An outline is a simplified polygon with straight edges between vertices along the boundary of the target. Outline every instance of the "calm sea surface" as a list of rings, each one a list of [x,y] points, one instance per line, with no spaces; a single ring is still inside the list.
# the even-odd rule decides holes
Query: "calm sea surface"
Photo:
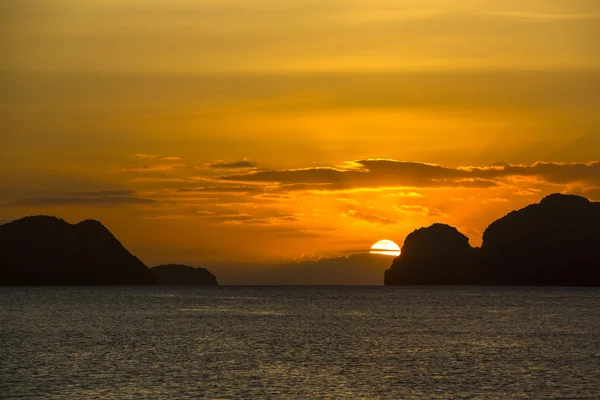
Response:
[[[121,288],[0,288],[0,397],[81,398],[184,398],[254,399],[275,398],[458,399],[462,398],[509,399],[600,399],[600,289],[315,287]]]

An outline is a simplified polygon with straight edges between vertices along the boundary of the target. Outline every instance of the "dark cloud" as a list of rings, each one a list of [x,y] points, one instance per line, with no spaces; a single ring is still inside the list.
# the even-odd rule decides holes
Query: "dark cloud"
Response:
[[[290,200],[295,199],[295,197],[290,195],[274,193],[263,193],[253,196],[253,197],[258,199],[267,200]]]
[[[210,163],[210,168],[213,169],[237,169],[252,168],[256,168],[257,164],[253,162],[248,160],[241,160],[243,161],[227,162],[218,162],[211,164]]]
[[[129,189],[113,189],[111,190],[100,190],[80,192],[74,192],[66,193],[65,196],[84,197],[112,197],[116,196],[118,197],[123,196],[125,197],[134,195],[136,191]]]
[[[251,186],[223,185],[225,186],[213,186],[195,187],[191,187],[177,188],[176,191],[182,193],[201,193],[205,192],[216,193],[258,193],[263,191],[263,189],[257,185]]]
[[[281,191],[306,190],[335,190],[402,186],[415,187],[448,187],[485,188],[497,186],[513,176],[534,176],[549,183],[564,184],[579,182],[589,184],[600,184],[600,162],[580,163],[548,163],[540,162],[530,165],[516,165],[504,164],[487,167],[448,168],[442,166],[423,163],[378,159],[357,160],[344,168],[334,168],[330,167],[281,170],[265,170],[225,176],[220,177],[221,181],[278,183]]]
[[[330,183],[316,183],[312,184],[300,183],[295,184],[288,184],[280,185],[279,190],[286,192],[299,191],[316,190],[334,190],[334,185]]]
[[[156,200],[147,198],[116,196],[112,196],[108,197],[58,197],[36,198],[19,199],[14,202],[15,205],[24,206],[41,206],[64,205],[81,205],[104,206],[113,206],[131,204],[153,204],[157,202]]]
[[[287,215],[289,216],[284,216],[279,218],[280,220],[285,221],[297,221],[301,220],[297,217],[292,215]]]
[[[531,165],[519,165],[503,164],[490,167],[471,167],[466,170],[484,179],[493,179],[511,176],[536,176],[549,183],[563,184],[576,183],[583,183],[600,184],[600,161],[585,163],[566,163],[544,162],[538,162]]]
[[[106,207],[110,207],[122,205],[141,204],[154,204],[158,202],[154,199],[136,196],[135,191],[128,189],[115,189],[113,190],[96,190],[92,191],[67,193],[61,196],[49,197],[42,197],[18,199],[12,204],[19,206],[47,206],[70,205],[84,205]]]
[[[368,188],[390,186],[407,186],[430,187],[446,186],[461,187],[489,187],[497,185],[493,181],[480,178],[468,171],[415,162],[402,162],[390,160],[360,160],[353,163],[353,167],[345,168],[312,168],[289,170],[278,170],[260,171],[221,177],[222,180],[244,182],[274,182],[282,184],[282,189],[295,190],[333,190],[359,188]]]

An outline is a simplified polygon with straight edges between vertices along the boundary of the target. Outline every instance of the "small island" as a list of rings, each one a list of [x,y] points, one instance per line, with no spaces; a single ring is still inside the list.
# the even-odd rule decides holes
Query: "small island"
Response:
[[[470,247],[467,237],[451,226],[438,224],[416,230],[406,238],[401,254],[384,274],[384,285],[503,285],[526,286],[600,286],[600,203],[590,201],[582,196],[553,194],[544,198],[541,202],[510,213],[491,224],[483,233],[483,244],[481,248]]]
[[[205,268],[195,268],[190,266],[177,264],[169,264],[167,265],[161,265],[151,268],[151,270],[154,274],[159,285],[189,285],[212,286],[218,286],[217,277]]]

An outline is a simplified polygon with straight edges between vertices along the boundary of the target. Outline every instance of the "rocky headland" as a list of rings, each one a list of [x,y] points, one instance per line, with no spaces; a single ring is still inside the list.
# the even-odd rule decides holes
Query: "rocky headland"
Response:
[[[600,203],[590,201],[583,197],[572,195],[553,194],[542,199],[540,203],[530,205],[518,211],[514,211],[490,224],[483,234],[483,243],[481,248],[470,247],[467,237],[451,226],[438,224],[412,232],[405,240],[401,254],[385,273],[384,280],[385,285],[461,285],[600,286]]]

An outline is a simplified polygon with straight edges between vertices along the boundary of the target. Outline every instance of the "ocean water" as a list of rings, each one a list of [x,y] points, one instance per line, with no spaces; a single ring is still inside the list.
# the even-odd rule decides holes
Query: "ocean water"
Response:
[[[302,287],[222,287],[216,288],[172,287],[107,288],[0,288],[0,398],[107,398],[322,399],[596,399],[600,398],[600,289],[528,288]]]

